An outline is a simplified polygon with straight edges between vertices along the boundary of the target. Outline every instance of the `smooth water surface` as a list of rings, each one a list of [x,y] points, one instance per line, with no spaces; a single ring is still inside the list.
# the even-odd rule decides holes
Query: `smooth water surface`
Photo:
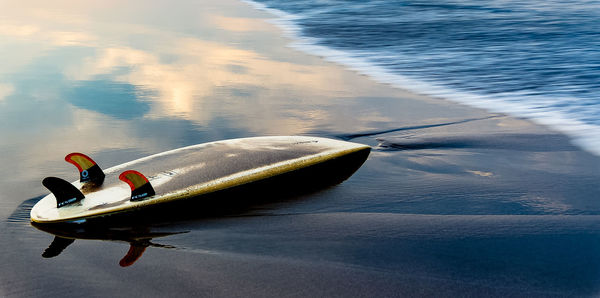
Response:
[[[3,227],[0,231],[0,296],[30,297],[67,296],[280,296],[597,296],[600,289],[600,160],[572,145],[566,136],[521,120],[406,93],[285,46],[291,42],[265,20],[273,17],[237,1],[143,1],[54,1],[1,2],[0,35],[0,212]],[[62,159],[70,152],[84,152],[106,168],[137,158],[183,146],[236,137],[298,134],[335,138],[373,145],[371,156],[357,173],[342,184],[313,192],[291,195],[248,196],[246,204],[217,212],[205,209],[201,218],[171,210],[168,215],[92,227],[76,225],[44,231],[29,225],[29,210],[47,192],[40,183],[48,175],[75,181],[79,173]]]

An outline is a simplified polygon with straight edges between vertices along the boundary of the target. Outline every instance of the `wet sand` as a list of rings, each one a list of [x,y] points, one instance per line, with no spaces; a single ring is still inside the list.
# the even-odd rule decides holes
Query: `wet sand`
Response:
[[[405,92],[378,83],[339,66],[285,47],[289,42],[277,28],[265,21],[273,17],[236,1],[156,3],[58,3],[51,8],[30,0],[1,22],[0,32],[7,41],[0,97],[0,160],[2,167],[0,214],[4,220],[0,238],[2,257],[0,296],[59,296],[279,296],[597,296],[600,289],[600,200],[600,159],[572,145],[566,136],[526,121]],[[227,138],[295,134],[338,138],[371,145],[374,149],[364,166],[343,184],[302,194],[251,195],[243,208],[225,208],[194,219],[172,211],[162,219],[94,227],[61,227],[62,236],[79,240],[56,242],[53,252],[42,255],[56,236],[30,226],[28,210],[46,191],[39,182],[47,175],[76,180],[76,170],[62,160],[66,154],[77,150],[91,156],[104,168],[140,157],[183,146]],[[122,268],[122,260],[130,249],[140,258]]]

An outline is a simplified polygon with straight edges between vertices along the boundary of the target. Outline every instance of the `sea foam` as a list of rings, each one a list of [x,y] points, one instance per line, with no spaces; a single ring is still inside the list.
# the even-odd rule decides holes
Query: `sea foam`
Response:
[[[568,135],[574,144],[591,153],[600,156],[600,125],[584,121],[580,118],[595,118],[594,112],[587,116],[580,107],[577,112],[571,112],[576,109],[569,103],[576,103],[579,99],[563,96],[550,98],[548,95],[531,93],[526,90],[498,92],[491,94],[461,91],[444,85],[428,78],[421,78],[411,77],[397,73],[393,69],[379,65],[373,61],[372,57],[376,57],[380,60],[386,60],[385,53],[365,50],[345,50],[337,49],[327,45],[322,39],[304,34],[303,29],[299,22],[305,17],[300,14],[294,14],[269,7],[263,3],[247,0],[241,0],[254,8],[271,14],[275,16],[270,22],[277,26],[283,31],[284,35],[293,41],[288,45],[294,49],[313,55],[319,56],[328,61],[342,65],[349,69],[368,76],[376,81],[416,93],[444,99],[497,113],[507,114],[515,117],[524,118]],[[388,57],[392,59],[398,57]]]

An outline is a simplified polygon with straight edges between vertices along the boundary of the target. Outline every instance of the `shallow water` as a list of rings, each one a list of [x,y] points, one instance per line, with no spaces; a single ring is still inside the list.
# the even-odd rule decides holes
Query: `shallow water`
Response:
[[[44,2],[30,1],[10,8],[12,13],[0,19],[1,60],[0,77],[0,190],[1,246],[0,296],[162,296],[166,295],[205,296],[483,296],[597,296],[600,286],[600,201],[600,160],[572,145],[565,136],[524,121],[408,94],[284,47],[288,43],[273,26],[263,21],[268,15],[236,1],[194,2],[127,2],[86,3],[63,1],[46,8]],[[297,195],[270,194],[268,201],[253,196],[243,207],[204,213],[202,217],[179,216],[176,210],[157,218],[92,227],[71,226],[52,231],[64,237],[53,243],[55,236],[29,225],[29,209],[47,192],[39,182],[48,175],[77,180],[77,170],[62,159],[74,150],[88,154],[105,168],[154,153],[193,144],[238,137],[295,134],[313,135],[354,141],[374,146],[369,159],[353,177],[337,186]]]
[[[319,55],[370,76],[379,81],[431,96],[437,96],[488,110],[527,118],[568,134],[584,149],[600,156],[600,126],[599,77],[600,41],[597,21],[600,17],[599,1],[576,0],[560,1],[520,1],[492,0],[372,1],[366,2],[293,0],[289,1],[257,0],[247,2],[276,14],[273,22],[279,25],[295,40],[293,47],[312,54]]]

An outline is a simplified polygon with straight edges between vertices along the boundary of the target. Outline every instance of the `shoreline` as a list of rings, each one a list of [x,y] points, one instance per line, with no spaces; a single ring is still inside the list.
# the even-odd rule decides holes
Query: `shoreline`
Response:
[[[32,0],[32,5],[18,6],[0,21],[0,35],[5,41],[4,89],[13,92],[0,98],[0,139],[7,141],[1,146],[0,213],[4,218],[0,241],[3,250],[0,293],[10,296],[34,296],[43,293],[108,297],[117,296],[301,297],[398,296],[491,296],[598,296],[600,235],[596,218],[600,215],[600,158],[571,145],[567,136],[525,120],[417,94],[380,83],[340,65],[288,47],[290,40],[268,21],[269,15],[237,0],[163,2],[46,2]],[[206,215],[184,219],[176,206],[164,222],[154,216],[127,226],[75,227],[78,240],[59,238],[30,226],[30,210],[48,192],[39,182],[48,175],[74,182],[81,174],[63,159],[71,151],[86,154],[104,169],[164,151],[217,140],[274,135],[305,135],[343,139],[372,146],[368,160],[348,179],[338,185],[288,197],[270,188],[260,189],[271,196],[243,194],[238,198],[249,204],[231,206],[231,213],[223,215],[198,197],[198,211]],[[120,266],[134,255],[137,260],[125,269]],[[232,156],[215,154],[215,162]]]
[[[442,100],[483,110],[491,114],[499,113],[515,118],[526,119],[534,124],[543,126],[551,130],[564,134],[569,137],[571,143],[583,150],[600,157],[600,141],[597,137],[600,133],[600,127],[565,117],[558,111],[553,111],[533,106],[528,106],[522,102],[515,103],[508,99],[498,98],[488,95],[478,95],[449,89],[445,87],[428,83],[392,73],[361,58],[355,57],[352,54],[325,46],[319,44],[315,38],[300,34],[301,28],[294,23],[295,16],[280,10],[268,7],[264,4],[250,0],[238,0],[256,10],[266,12],[274,17],[266,21],[277,26],[285,37],[290,39],[288,47],[310,55],[320,57],[326,61],[334,63],[344,68],[367,76],[374,81],[416,95]]]
[[[305,134],[337,138],[363,134],[371,135],[357,140],[384,151],[390,148],[435,148],[491,150],[513,147],[517,153],[522,147],[528,151],[540,149],[513,135],[530,136],[529,143],[540,141],[548,147],[571,152],[590,162],[584,168],[594,168],[600,159],[579,148],[565,145],[568,136],[528,120],[500,114],[438,98],[420,94],[382,83],[339,64],[289,47],[293,40],[283,34],[280,28],[270,23],[271,13],[254,9],[247,1],[231,0],[223,3],[207,3],[208,11],[196,30],[205,34],[198,37],[180,33],[177,26],[168,30],[147,29],[140,25],[112,25],[89,31],[85,40],[54,46],[57,50],[84,45],[96,49],[96,53],[60,59],[49,58],[65,70],[57,75],[66,76],[68,84],[51,82],[68,91],[42,86],[57,95],[41,103],[42,113],[35,113],[41,106],[23,101],[24,107],[16,106],[9,96],[0,102],[15,110],[35,111],[28,116],[35,119],[46,117],[44,110],[55,112],[57,127],[47,127],[45,133],[28,133],[28,137],[46,145],[45,152],[39,152],[34,145],[26,143],[8,146],[3,161],[7,169],[20,169],[11,174],[10,182],[0,183],[6,190],[7,197],[36,197],[45,192],[38,177],[48,174],[38,169],[60,169],[56,175],[69,175],[72,171],[61,167],[65,152],[77,151],[104,154],[108,165],[187,145],[230,137]],[[104,90],[124,90],[127,96],[139,87],[141,91],[150,90],[150,96],[138,98],[125,97],[125,104],[142,106],[146,112],[139,120],[136,113],[121,113],[115,108],[105,108],[83,100],[90,92],[117,98],[122,94],[103,94]],[[169,122],[184,123],[197,132],[188,134],[203,136],[192,139],[178,138],[164,124]],[[113,123],[124,128],[100,143],[90,138],[66,138],[63,132],[75,129],[85,136],[103,135],[105,131],[115,131]],[[6,114],[7,125],[2,135],[6,140],[18,135],[22,120]],[[130,45],[127,29],[137,34],[150,35],[161,43]],[[112,20],[111,9],[100,5],[98,18]],[[66,123],[61,119],[76,118],[86,124]],[[501,136],[510,136],[507,142],[491,142]],[[477,169],[463,169],[468,173],[491,172]],[[141,133],[149,125],[155,128],[151,134]],[[56,110],[56,106],[72,106],[73,110]],[[149,7],[149,17],[162,14]],[[117,156],[125,147],[128,156]],[[19,164],[18,160],[27,160],[26,168]],[[57,32],[42,32],[38,35],[53,35]],[[16,94],[27,92],[14,87]],[[132,4],[122,9],[138,9]],[[101,43],[105,39],[117,44]],[[54,30],[52,23],[44,27]],[[15,72],[21,76],[36,76]],[[144,24],[147,19],[135,20]],[[161,57],[172,57],[162,62]],[[10,183],[20,183],[16,188]]]
[[[577,145],[572,136],[550,126],[538,123],[534,120],[493,112],[488,109],[433,96],[416,93],[389,83],[381,83],[377,79],[322,56],[311,54],[289,45],[298,42],[275,25],[287,42],[283,45],[290,51],[318,59],[324,64],[331,64],[342,73],[350,73],[346,85],[354,86],[362,80],[370,82],[363,91],[378,90],[388,99],[383,101],[373,100],[371,106],[387,119],[374,128],[364,128],[359,131],[346,132],[342,130],[329,136],[347,138],[371,145],[375,149],[366,168],[360,178],[369,181],[369,176],[385,177],[397,175],[413,183],[403,196],[408,198],[415,196],[450,198],[457,196],[462,198],[449,204],[455,206],[445,210],[448,206],[438,207],[434,205],[406,204],[407,213],[422,214],[511,214],[515,215],[538,214],[600,214],[600,203],[590,201],[600,190],[599,156]],[[473,195],[471,187],[479,187],[478,194],[493,200],[484,202],[482,207],[463,206]],[[410,173],[399,174],[397,169],[383,169],[392,165]],[[241,0],[255,10],[250,0]],[[416,185],[432,191],[423,193]],[[394,184],[394,178],[389,178],[386,183]],[[366,95],[358,94],[353,97],[359,99]],[[263,10],[256,10],[261,13],[273,14]],[[393,212],[406,212],[400,209]],[[273,23],[267,17],[266,22]]]

